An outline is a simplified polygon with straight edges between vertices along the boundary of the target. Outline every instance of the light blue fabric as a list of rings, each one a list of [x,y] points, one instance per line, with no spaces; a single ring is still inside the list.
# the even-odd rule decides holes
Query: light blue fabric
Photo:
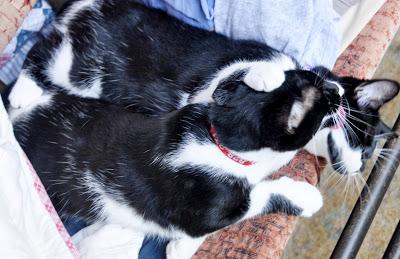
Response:
[[[341,34],[339,28],[339,15],[334,11],[331,0],[304,0],[300,1],[294,0],[170,0],[137,0],[151,7],[161,9],[187,23],[203,29],[212,30],[235,39],[254,40],[265,43],[295,58],[306,68],[323,65],[331,69],[337,58],[341,40]]]
[[[306,67],[311,67],[321,65],[332,68],[337,58],[341,40],[341,35],[339,25],[339,15],[333,10],[332,0],[282,0],[278,1],[274,0],[215,0],[214,17],[214,25],[217,32],[236,39],[250,39],[265,43],[294,57],[302,65]]]
[[[162,10],[175,17],[191,25],[202,29],[209,30],[214,30],[214,24],[213,20],[214,16],[214,4],[215,0],[137,0],[140,2],[150,7]]]
[[[11,40],[0,55],[0,80],[6,85],[10,85],[15,81],[19,74],[27,54],[32,47],[37,41],[40,33],[43,33],[43,29],[53,21],[54,14],[50,6],[46,0],[37,0],[32,9],[25,18],[17,32],[15,37]]]

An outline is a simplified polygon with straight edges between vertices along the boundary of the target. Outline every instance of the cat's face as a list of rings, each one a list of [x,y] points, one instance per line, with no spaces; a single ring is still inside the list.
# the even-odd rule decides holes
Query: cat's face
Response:
[[[326,69],[318,68],[312,71],[295,70],[285,72],[286,80],[282,86],[270,92],[258,92],[251,89],[242,82],[233,78],[228,79],[217,88],[213,96],[216,103],[214,109],[224,112],[217,112],[218,116],[211,119],[218,129],[220,140],[227,147],[237,151],[246,151],[255,150],[267,147],[277,151],[290,151],[299,149],[307,144],[307,150],[326,158],[331,166],[338,172],[344,174],[352,174],[363,170],[366,162],[372,155],[378,139],[394,135],[380,119],[379,110],[383,104],[393,99],[399,91],[398,83],[388,80],[360,80],[348,77],[342,78],[336,76]],[[338,85],[342,87],[344,94],[340,95]]]
[[[337,84],[326,81],[313,72],[300,70],[285,71],[286,79],[281,86],[269,92],[261,92],[253,90],[243,83],[233,77],[222,82],[213,95],[215,102],[214,108],[216,116],[211,116],[212,122],[217,130],[221,144],[235,151],[251,151],[266,148],[281,152],[297,150],[305,146],[319,129],[323,120],[327,120],[331,117],[331,113],[335,113],[341,101]]]
[[[363,171],[366,162],[373,154],[378,139],[388,137],[394,135],[386,125],[380,120],[379,111],[383,104],[393,99],[397,94],[399,90],[399,86],[397,82],[386,80],[360,80],[353,78],[347,77],[338,79],[345,90],[344,98],[341,101],[342,111],[341,115],[336,117],[336,123],[332,120],[327,123],[331,123],[329,133],[327,134],[328,158],[334,170],[342,174],[354,174]]]

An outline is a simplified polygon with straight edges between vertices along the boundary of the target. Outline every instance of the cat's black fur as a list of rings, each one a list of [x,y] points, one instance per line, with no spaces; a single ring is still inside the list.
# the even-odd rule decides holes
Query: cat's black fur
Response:
[[[100,100],[80,98],[59,93],[53,95],[50,103],[41,105],[13,120],[15,134],[40,177],[60,216],[78,216],[88,222],[101,220],[101,205],[95,204],[99,194],[87,187],[96,182],[110,198],[134,208],[146,220],[154,222],[166,229],[177,228],[192,237],[202,236],[240,220],[250,207],[250,193],[254,185],[250,185],[245,178],[236,177],[212,165],[199,167],[195,162],[172,169],[162,161],[185,144],[190,135],[191,142],[214,143],[209,132],[211,125],[215,127],[220,144],[236,150],[255,150],[270,148],[275,151],[297,150],[305,145],[317,131],[323,118],[339,103],[340,99],[336,89],[329,88],[311,72],[288,71],[284,85],[269,93],[255,91],[232,77],[216,90],[216,102],[208,104],[190,104],[179,110],[157,117],[153,117],[131,112],[119,106],[107,104]],[[304,89],[312,89],[316,91],[313,107],[293,132],[287,130],[288,118],[294,102],[304,99]],[[260,213],[280,211],[297,214],[301,213],[302,209],[283,196],[274,194]],[[314,86],[317,81],[322,84]]]
[[[238,61],[269,61],[286,55],[258,42],[232,40],[213,32],[204,31],[190,26],[160,11],[149,9],[132,1],[96,0],[94,5],[73,15],[66,26],[63,21],[69,14],[73,5],[81,1],[69,1],[58,16],[54,30],[39,41],[28,55],[23,71],[44,89],[52,89],[56,83],[49,76],[50,61],[64,40],[69,39],[72,45],[73,61],[69,75],[69,79],[74,88],[80,90],[88,89],[93,80],[100,79],[102,91],[98,98],[109,102],[127,107],[134,111],[154,115],[172,111],[194,101],[193,98],[200,90],[208,87],[218,71]],[[317,155],[324,155],[332,165],[338,164],[346,154],[341,154],[340,150],[349,146],[353,149],[362,151],[364,162],[371,154],[376,142],[369,134],[382,135],[383,124],[377,119],[379,107],[372,109],[358,105],[354,88],[370,82],[349,78],[339,78],[324,68],[316,68],[316,73],[321,74],[323,78],[339,82],[347,89],[343,105],[349,105],[347,111],[351,117],[349,127],[342,128],[347,136],[356,135],[339,144],[333,138],[320,140],[325,142],[330,152],[328,156],[313,152]],[[248,69],[235,71],[245,76]],[[393,89],[399,89],[396,82],[387,82],[393,85]],[[391,100],[395,95],[391,94],[385,101]],[[359,122],[359,120],[368,122],[369,126]],[[332,125],[332,121],[323,125],[326,127]]]
[[[120,105],[128,106],[136,112],[155,114],[172,111],[180,107],[180,101],[184,93],[192,95],[205,85],[219,69],[236,61],[245,60],[269,60],[282,54],[266,45],[255,42],[233,40],[213,32],[201,30],[188,25],[160,11],[150,9],[131,1],[123,1],[105,0],[96,2],[99,7],[79,12],[70,22],[68,28],[68,35],[73,47],[74,60],[70,74],[70,81],[76,87],[81,89],[89,87],[87,83],[94,78],[101,78],[103,89],[101,99]],[[37,43],[28,55],[24,68],[43,88],[52,88],[54,84],[46,74],[49,61],[56,50],[66,36],[56,29]],[[70,1],[57,18],[59,24],[71,5],[78,1]]]

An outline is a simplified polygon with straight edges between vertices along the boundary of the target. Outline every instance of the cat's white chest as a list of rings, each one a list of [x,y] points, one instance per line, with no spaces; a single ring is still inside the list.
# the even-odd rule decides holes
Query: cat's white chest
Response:
[[[236,161],[235,161],[225,154],[213,143],[200,143],[194,140],[189,140],[175,152],[166,157],[162,162],[167,166],[177,169],[181,167],[187,166],[198,169],[199,172],[209,174],[214,177],[223,177],[228,175],[240,178],[246,178],[251,185],[259,182],[289,162],[293,158],[297,151],[292,151],[284,152],[274,151],[269,148],[264,148],[256,151],[244,152],[236,152],[235,155],[245,160],[253,162],[251,165],[245,165]]]

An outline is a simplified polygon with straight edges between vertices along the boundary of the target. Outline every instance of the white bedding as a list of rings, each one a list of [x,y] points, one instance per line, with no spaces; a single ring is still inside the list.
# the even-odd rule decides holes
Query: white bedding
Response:
[[[55,211],[40,181],[22,150],[16,140],[12,131],[12,127],[0,98],[0,182],[1,186],[0,195],[0,258],[55,258],[59,259],[76,258],[81,258]]]

